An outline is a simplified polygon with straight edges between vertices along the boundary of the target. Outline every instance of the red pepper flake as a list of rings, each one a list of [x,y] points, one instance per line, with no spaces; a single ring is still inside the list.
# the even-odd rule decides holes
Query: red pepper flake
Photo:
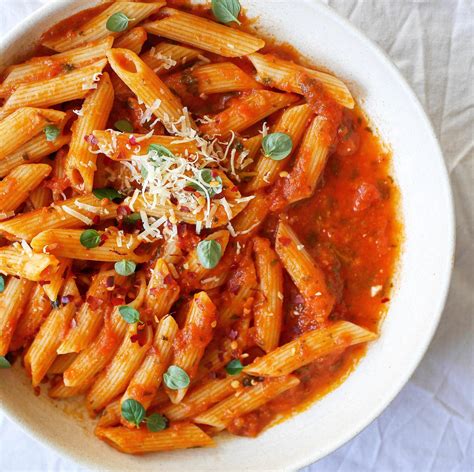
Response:
[[[108,238],[108,237],[104,232],[102,235],[101,233],[99,247],[104,245],[105,243]]]
[[[112,305],[115,306],[119,306],[124,304],[124,298],[117,297],[113,297],[111,300]]]
[[[231,189],[232,192],[238,192],[238,187],[237,186],[233,186]]]
[[[164,279],[164,284],[166,285],[170,285],[172,284],[174,280],[172,276],[170,275],[172,274],[167,274]]]
[[[99,308],[104,302],[102,299],[91,295],[89,295],[86,300],[92,310],[95,310]]]
[[[100,223],[101,219],[100,220],[100,215],[95,215],[92,219],[94,225],[98,225]]]
[[[287,237],[281,237],[280,236],[279,241],[282,245],[286,247],[291,243],[291,239]]]
[[[131,210],[129,206],[125,205],[119,205],[117,208],[117,216],[120,218],[122,218],[131,214]]]
[[[51,283],[50,281],[41,280],[38,282],[40,286],[42,286],[47,285]]]
[[[170,199],[171,203],[175,205],[179,202],[178,201],[176,197],[172,195],[171,194]]]
[[[128,142],[129,140],[129,144],[135,146],[137,144],[137,140],[136,140],[135,136],[131,135],[133,136],[130,136]]]
[[[106,279],[106,286],[108,290],[112,290],[115,286],[115,277],[113,276],[108,276]]]
[[[99,141],[98,140],[95,136],[91,134],[92,135],[88,135],[84,136],[85,141],[88,143],[92,145],[97,145]]]
[[[304,304],[304,299],[302,295],[301,294],[297,294],[294,299],[295,303],[298,304]]]
[[[66,305],[74,300],[74,295],[68,295],[66,296],[62,296],[60,300],[61,304]]]
[[[390,298],[385,297],[381,299],[381,303],[386,303],[390,301]]]
[[[212,170],[212,177],[214,178],[218,177],[219,174],[218,173],[216,170]]]
[[[228,335],[228,338],[232,340],[236,340],[238,336],[238,331],[233,329],[231,329]]]
[[[185,206],[181,206],[179,209],[181,211],[189,213],[190,211],[190,209],[189,208]]]

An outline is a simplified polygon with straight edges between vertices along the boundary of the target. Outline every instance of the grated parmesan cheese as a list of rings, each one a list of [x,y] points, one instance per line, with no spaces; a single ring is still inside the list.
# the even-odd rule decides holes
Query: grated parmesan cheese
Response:
[[[87,225],[92,225],[93,223],[92,219],[73,209],[65,205],[63,205],[59,208],[63,209],[63,211],[71,216],[72,216],[81,221]]]
[[[29,244],[24,240],[21,241],[21,246],[25,253],[31,258],[33,255],[33,251]]]

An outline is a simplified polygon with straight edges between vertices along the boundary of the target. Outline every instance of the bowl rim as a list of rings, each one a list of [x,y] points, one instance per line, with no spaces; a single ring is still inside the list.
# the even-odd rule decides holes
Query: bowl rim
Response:
[[[434,130],[430,119],[419,99],[401,72],[384,50],[348,20],[321,0],[297,0],[304,2],[317,13],[318,9],[323,11],[331,20],[336,22],[346,30],[356,36],[363,46],[372,52],[403,88],[404,93],[411,102],[422,121],[422,125],[429,134],[432,139],[435,152],[433,156],[440,168],[440,182],[444,188],[448,212],[445,216],[448,223],[445,234],[446,254],[450,261],[445,272],[440,274],[442,291],[438,293],[438,303],[435,308],[433,318],[424,335],[424,341],[414,355],[410,364],[406,366],[404,375],[399,377],[394,386],[387,392],[385,396],[364,420],[341,433],[339,439],[315,452],[299,459],[293,458],[293,464],[289,467],[284,466],[281,470],[296,470],[309,465],[322,459],[342,446],[352,439],[373,422],[392,402],[404,387],[422,360],[429,346],[438,327],[446,302],[449,291],[454,262],[456,235],[455,215],[453,195],[448,171],[439,140]],[[33,429],[15,414],[12,408],[0,404],[0,411],[15,424],[19,426],[27,435],[61,456],[94,470],[99,470],[96,462],[75,451],[59,445],[37,430]],[[23,36],[25,27],[33,25],[62,9],[67,5],[66,0],[51,0],[27,16],[4,35],[0,39],[0,52]],[[68,0],[69,5],[80,0]],[[109,470],[101,466],[100,470]]]

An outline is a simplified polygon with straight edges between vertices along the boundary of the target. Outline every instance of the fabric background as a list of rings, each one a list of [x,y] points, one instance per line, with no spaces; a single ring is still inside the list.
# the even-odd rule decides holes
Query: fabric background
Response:
[[[474,50],[474,1],[468,0],[326,0],[329,5],[352,22],[387,52],[408,80],[428,112],[441,143],[452,183],[456,207],[457,229],[457,247],[454,273],[448,301],[438,330],[426,355],[409,382],[383,414],[354,439],[324,459],[304,469],[305,472],[408,471],[454,471],[465,472],[474,470],[474,383],[473,322],[474,262],[473,258],[474,96],[473,54]],[[35,471],[74,472],[85,470],[67,459],[60,457],[29,437],[0,413],[0,471]],[[0,36],[48,0],[0,0]]]

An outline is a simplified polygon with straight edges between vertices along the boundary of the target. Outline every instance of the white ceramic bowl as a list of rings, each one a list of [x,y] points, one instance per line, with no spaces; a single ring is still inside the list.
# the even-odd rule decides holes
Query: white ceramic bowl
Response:
[[[28,380],[19,368],[1,371],[0,397],[3,410],[33,437],[87,467],[100,470],[167,471],[195,470],[200,471],[271,471],[296,469],[321,458],[352,438],[378,416],[402,388],[420,361],[437,327],[449,285],[454,245],[454,220],[450,187],[441,151],[429,121],[416,97],[398,71],[382,51],[332,10],[314,0],[273,1],[247,0],[242,2],[251,17],[259,16],[259,27],[279,40],[291,43],[305,55],[333,71],[348,84],[384,140],[393,149],[394,175],[402,193],[402,210],[406,236],[395,292],[379,340],[370,347],[366,356],[345,383],[306,411],[268,430],[256,439],[218,437],[216,448],[181,451],[136,457],[123,455],[96,439],[91,432],[93,425],[86,420],[82,422],[49,401],[46,395],[35,397]],[[41,33],[57,22],[83,9],[97,4],[99,0],[54,0],[22,22],[0,42],[0,67],[25,59]]]

